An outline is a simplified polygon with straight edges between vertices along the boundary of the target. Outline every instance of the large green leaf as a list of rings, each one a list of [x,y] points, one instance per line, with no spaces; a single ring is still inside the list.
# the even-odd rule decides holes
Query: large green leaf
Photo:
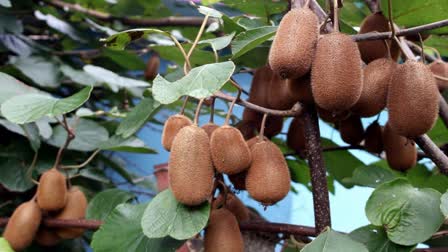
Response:
[[[34,184],[31,180],[28,174],[29,165],[31,164],[31,160],[22,160],[26,157],[19,158],[21,157],[10,157],[6,158],[0,158],[0,184],[10,191],[15,192],[22,192],[26,191],[34,186]]]
[[[127,114],[126,118],[121,122],[116,131],[116,134],[122,136],[126,138],[130,136],[139,130],[150,117],[156,110],[160,105],[160,104],[151,97],[144,97],[137,106],[135,106],[131,112]]]
[[[59,86],[60,73],[58,69],[58,65],[52,61],[48,59],[40,57],[33,56],[31,57],[11,57],[11,63],[21,71],[25,75],[39,85],[45,87],[55,88]]]
[[[270,38],[275,35],[277,27],[269,26],[265,26],[243,32],[237,35],[232,42],[232,50],[233,58],[237,58],[244,54],[253,49]]]
[[[437,49],[442,56],[447,57],[448,57],[448,47],[446,46],[448,42],[448,36],[442,36],[432,35],[429,39],[424,42],[424,45],[432,47]]]
[[[85,65],[82,69],[98,82],[108,84],[113,92],[118,92],[120,89],[125,88],[142,87],[146,87],[150,85],[147,82],[130,78],[123,77],[107,69],[98,66],[90,65]]]
[[[167,36],[170,34],[161,30],[148,28],[139,28],[137,29],[133,29],[120,32],[113,35],[107,38],[102,40],[102,41],[106,43],[106,46],[110,47],[110,48],[122,50],[130,43],[135,40],[141,39],[141,38],[145,37],[150,34],[162,34]]]
[[[109,137],[108,131],[103,127],[94,121],[85,119],[81,119],[69,118],[68,123],[71,127],[75,129],[75,138],[69,143],[68,149],[72,150],[87,151],[92,151],[98,148],[98,144],[107,141]],[[67,135],[66,131],[60,124],[54,128],[52,137],[46,142],[50,144],[57,147],[61,147],[65,142]]]
[[[426,1],[418,0],[394,0],[392,3],[392,14],[394,22],[402,26],[408,27],[412,27],[426,24],[446,19],[448,11],[448,1],[444,0],[424,0]],[[381,6],[384,13],[388,13],[388,0],[381,0]],[[432,33],[436,33],[443,34],[448,32],[448,28],[447,27],[429,31]]]
[[[45,116],[55,117],[72,111],[79,107],[89,99],[93,87],[90,86],[83,89],[77,93],[69,97],[61,99],[55,98],[47,95],[39,94],[28,94],[16,96],[13,97],[4,102],[1,106],[1,113],[10,121],[19,124],[33,122]]]
[[[10,246],[7,240],[2,237],[0,237],[0,251],[5,252],[14,252],[14,251]]]
[[[367,248],[362,244],[352,239],[347,235],[342,234],[334,231],[330,229],[322,233],[315,239],[310,243],[305,246],[300,252],[338,252],[342,251],[347,252],[368,252]]]
[[[413,245],[424,241],[431,237],[432,234],[437,231],[443,222],[444,218],[440,210],[440,200],[441,194],[433,189],[421,189],[415,188],[405,179],[401,178],[385,183],[376,188],[368,200],[366,206],[366,214],[369,220],[373,225],[385,227],[389,239],[395,243],[402,245]]]
[[[159,238],[169,236],[179,240],[189,239],[201,231],[206,226],[209,216],[210,208],[210,204],[206,202],[199,206],[195,207],[188,207],[176,201],[170,189],[167,189],[156,196],[149,204],[144,213],[141,223],[145,235],[150,238]]]
[[[199,44],[210,44],[213,49],[214,50],[216,51],[221,50],[227,47],[231,42],[235,34],[235,32],[232,32],[231,34],[224,36],[211,39],[208,39],[200,41]]]
[[[174,62],[181,66],[183,66],[185,62],[185,58],[179,49],[174,45],[167,46],[165,45],[155,45],[150,48],[155,51],[159,54],[161,58],[165,59],[169,59],[169,60]],[[199,48],[196,48],[193,53],[190,57],[190,63],[194,66],[207,64],[215,62],[214,56],[211,51],[200,50]],[[191,48],[191,44],[182,43],[182,46],[187,53]]]
[[[89,202],[86,214],[86,219],[95,219],[104,220],[114,209],[117,205],[128,202],[135,197],[132,193],[118,189],[108,189],[96,194],[94,198]]]
[[[447,217],[448,219],[448,192],[446,192],[442,195],[441,199],[441,203],[440,208],[446,219]]]
[[[61,72],[67,77],[73,81],[79,84],[89,86],[101,86],[101,83],[100,83],[94,78],[83,70],[77,70],[73,68],[68,65],[62,65],[60,68]]]
[[[145,64],[141,58],[135,54],[127,51],[108,49],[110,48],[103,48],[101,51],[103,56],[107,57],[122,67],[126,69],[133,70],[142,70],[145,68]]]
[[[99,143],[98,147],[103,150],[107,150],[118,151],[138,153],[151,154],[157,153],[157,151],[147,147],[143,141],[138,138],[133,136],[126,138],[121,137],[121,136],[116,135],[114,136],[113,136],[105,142]]]
[[[39,90],[27,85],[13,77],[5,73],[0,72],[0,84],[1,88],[0,97],[0,104],[1,104],[8,99],[14,96],[32,93],[39,93]]]
[[[352,239],[364,244],[370,252],[410,252],[414,250],[415,246],[404,246],[396,244],[389,240],[385,231],[383,227],[376,227],[372,225],[366,225],[368,226],[361,227],[351,232],[349,235]]]
[[[432,141],[438,145],[440,145],[444,144],[448,142],[448,134],[446,134],[447,130],[447,128],[444,124],[440,118],[439,118],[433,128],[428,132],[428,136],[430,137]],[[448,39],[447,42],[448,44]]]
[[[41,143],[40,139],[39,130],[35,123],[29,123],[21,125],[15,124],[7,120],[1,119],[0,120],[0,125],[1,125],[10,131],[21,135],[25,137],[29,140],[31,146],[36,153],[39,148],[40,148],[40,143]]]
[[[380,166],[374,165],[367,166],[361,166],[355,169],[351,178],[344,179],[344,181],[358,185],[370,187],[374,188],[381,184],[392,180],[398,177],[394,172],[389,169]]]
[[[194,68],[186,76],[179,80],[171,83],[159,75],[154,80],[152,89],[154,98],[162,104],[169,104],[177,100],[182,96],[186,95],[201,99],[210,96],[221,88],[230,78],[235,70],[235,65],[231,60],[226,62],[209,64]]]
[[[108,252],[112,251],[117,252],[151,252],[155,251],[166,252],[173,252],[185,241],[180,241],[169,237],[150,239],[143,234],[140,222],[147,204],[134,205],[128,204],[121,204],[116,207],[106,219],[104,223],[96,233],[93,235],[92,246],[95,252]]]

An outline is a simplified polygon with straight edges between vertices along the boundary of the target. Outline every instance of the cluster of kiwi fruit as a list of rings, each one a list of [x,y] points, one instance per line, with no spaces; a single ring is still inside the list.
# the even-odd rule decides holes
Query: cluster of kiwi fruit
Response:
[[[305,105],[314,104],[321,119],[334,124],[339,128],[342,139],[349,144],[358,145],[364,140],[364,147],[370,152],[380,154],[384,149],[390,167],[402,171],[411,168],[416,162],[417,154],[415,144],[412,139],[429,131],[434,125],[438,115],[439,91],[448,85],[443,79],[448,75],[448,65],[440,59],[428,66],[413,59],[407,59],[401,64],[396,63],[400,56],[400,46],[395,40],[354,42],[350,36],[339,32],[338,24],[334,21],[334,30],[328,34],[319,35],[319,25],[317,16],[306,5],[302,8],[290,10],[281,21],[274,39],[269,55],[269,66],[264,67],[261,74],[267,75],[269,68],[278,78],[275,88],[277,93],[287,90],[286,94],[278,95],[284,103],[290,105],[298,101]],[[305,136],[302,118],[296,116],[290,124],[287,136],[287,145],[301,155],[306,155]],[[361,26],[360,33],[390,31],[390,22],[380,11],[366,17]],[[385,109],[389,110],[389,118],[384,130],[375,120],[365,131],[360,118],[375,116]],[[266,84],[258,84],[264,88],[254,87],[254,82],[251,90],[262,97],[264,92],[270,95],[275,92]],[[258,97],[252,101],[258,105],[263,105],[263,101]],[[437,83],[434,75],[442,77]],[[254,81],[257,77],[258,70],[254,77]]]
[[[59,171],[55,167],[43,173],[40,179],[36,194],[31,200],[21,204],[15,210],[7,224],[3,236],[15,251],[21,251],[30,245],[34,240],[37,244],[48,247],[54,246],[64,239],[72,239],[82,236],[85,230],[80,228],[49,228],[41,224],[43,217],[50,217],[63,220],[76,219],[84,219],[87,207],[87,200],[84,194],[78,187],[74,186],[67,188],[66,177]]]

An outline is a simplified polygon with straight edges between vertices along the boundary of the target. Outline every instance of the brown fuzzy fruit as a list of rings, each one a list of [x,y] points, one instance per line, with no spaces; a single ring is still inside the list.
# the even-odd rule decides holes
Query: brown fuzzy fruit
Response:
[[[448,63],[444,62],[441,60],[436,60],[429,65],[429,67],[433,74],[446,78],[448,78]],[[448,89],[448,81],[446,80],[436,79],[437,87],[438,85],[439,90],[445,90],[447,87]]]
[[[162,134],[162,144],[164,148],[168,151],[170,151],[172,146],[173,139],[174,139],[176,135],[183,127],[191,125],[192,123],[190,119],[183,115],[178,114],[176,115],[170,116],[165,123]]]
[[[268,117],[266,120],[264,135],[265,136],[269,138],[271,138],[277,135],[282,131],[283,125],[283,117],[277,116],[268,116]]]
[[[33,199],[18,206],[9,220],[3,233],[3,237],[7,240],[11,247],[15,251],[20,251],[24,249],[29,246],[32,242],[35,236],[40,224],[42,216],[41,210],[37,204]]]
[[[288,194],[290,187],[290,176],[289,169],[283,155],[278,146],[270,141],[261,141],[253,145],[251,149],[253,159],[246,178],[246,187],[251,197],[265,205],[272,205],[284,198]]]
[[[389,124],[386,124],[383,133],[383,137],[384,149],[386,153],[386,158],[389,165],[392,169],[400,171],[405,171],[415,166],[417,158],[417,152],[415,144],[413,141],[405,137],[399,135],[391,128]]]
[[[303,118],[295,117],[291,122],[287,135],[287,145],[297,153],[304,153],[306,146],[305,134]]]
[[[331,112],[318,107],[317,106],[317,110],[320,118],[324,121],[330,123],[336,123],[349,117],[350,113],[347,111],[335,112]]]
[[[236,128],[240,131],[243,136],[245,140],[249,139],[255,136],[257,130],[256,124],[255,122],[242,120],[236,126]]]
[[[362,60],[367,64],[376,59],[380,58],[387,57],[388,54],[386,44],[381,40],[376,40],[374,41],[364,41],[358,42],[358,46],[361,54]],[[366,17],[361,25],[359,33],[360,34],[372,32],[385,32],[390,31],[389,26],[389,22],[387,18],[381,12],[377,12],[370,15]],[[395,41],[392,44],[390,41],[386,41],[391,49],[391,54],[392,58],[396,61],[400,53],[399,48]]]
[[[288,79],[287,85],[291,96],[293,97],[293,99],[305,104],[314,104],[314,99],[312,95],[311,82],[311,78],[310,74],[308,74],[298,79]]]
[[[214,209],[211,212],[208,225],[205,230],[204,243],[204,251],[209,252],[230,252],[228,251],[237,252],[244,252],[244,245],[243,240],[236,217],[228,210],[224,208]]]
[[[210,141],[210,149],[213,163],[217,171],[221,173],[232,174],[236,174],[243,171],[249,167],[252,159],[250,150],[240,131],[233,127],[228,125],[224,125],[215,130],[212,135]]]
[[[54,230],[46,229],[48,228],[41,227],[38,231],[35,237],[35,240],[39,245],[47,247],[51,247],[57,245],[62,239],[56,234]]]
[[[145,80],[151,81],[157,76],[159,67],[160,65],[160,58],[157,54],[153,54],[149,59],[146,66],[144,73]]]
[[[231,193],[228,193],[226,199],[225,206],[223,206],[223,207],[231,212],[236,218],[239,223],[245,221],[249,220],[249,211],[248,209],[237,196]],[[224,197],[221,193],[212,204],[212,208],[216,208],[223,205],[224,203]]]
[[[257,69],[254,74],[251,84],[250,93],[248,100],[250,102],[263,107],[267,106],[267,98],[269,94],[269,88],[271,81],[272,75],[273,75],[272,71],[269,66],[264,66],[262,67]]]
[[[42,210],[51,211],[56,211],[62,209],[66,204],[67,198],[67,194],[66,179],[64,175],[55,168],[52,168],[42,174],[39,181],[39,185],[37,191],[37,202],[39,206]]]
[[[374,122],[368,126],[365,132],[365,140],[364,145],[366,150],[372,153],[380,154],[383,150],[384,148],[382,135],[383,129],[376,120],[375,122]]]
[[[389,113],[389,123],[391,128],[400,135],[407,137],[415,137],[423,134],[429,131],[435,123],[438,116],[439,100],[440,95],[435,80],[432,73],[427,66],[420,62],[408,60],[403,64],[399,65],[393,75],[392,83],[389,87],[387,105]]]
[[[388,89],[392,79],[393,73],[397,65],[394,61],[386,58],[381,58],[373,61],[367,65],[364,69],[364,78],[363,87],[362,91],[361,96],[357,102],[351,110],[355,113],[363,117],[370,117],[375,115],[379,113],[386,107],[387,99],[387,95]]]
[[[218,130],[219,126],[211,122],[208,123],[200,127],[207,133],[207,134],[210,139],[212,134],[217,128]]]
[[[364,136],[364,131],[362,123],[360,117],[356,115],[351,115],[351,116],[344,120],[340,121],[339,125],[339,129],[341,136],[341,137],[344,141],[345,142],[349,144],[356,145],[360,143],[363,140]]]
[[[319,25],[317,16],[308,8],[301,8],[299,9],[292,9],[284,16],[280,23],[269,53],[269,64],[274,71],[284,79],[289,78],[298,78],[306,74],[310,70],[312,61],[314,57]]]
[[[68,192],[67,203],[63,210],[54,217],[57,219],[65,220],[76,219],[85,219],[86,211],[88,203],[86,198],[83,192],[77,187],[73,185]],[[66,239],[71,239],[76,238],[82,236],[86,229],[78,228],[60,228],[56,230],[56,234],[61,238]]]
[[[298,101],[297,97],[294,97],[290,90],[288,86],[288,80],[284,80],[280,78],[277,74],[273,73],[269,87],[268,91],[269,90],[267,98],[267,107],[273,109],[277,109],[282,110],[289,109]]]
[[[214,170],[210,152],[210,140],[206,132],[202,129],[195,125],[183,127],[176,136],[173,142],[172,149],[169,161],[169,176],[171,189],[176,199],[183,204],[191,206],[198,205],[205,201],[212,194]]]
[[[337,32],[335,32],[322,36],[319,40],[317,45],[316,56],[313,63],[311,79],[312,93],[315,101],[318,106],[329,111],[342,111],[350,109],[357,101],[361,95],[363,82],[360,55],[357,45],[348,35]]]

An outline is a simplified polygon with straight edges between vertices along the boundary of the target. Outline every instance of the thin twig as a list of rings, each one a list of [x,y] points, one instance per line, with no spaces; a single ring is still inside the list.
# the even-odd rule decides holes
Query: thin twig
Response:
[[[194,120],[194,124],[197,125],[198,125],[198,121],[200,113],[201,108],[204,101],[204,97],[203,99],[200,99],[196,109]]]
[[[79,169],[84,167],[91,162],[96,155],[102,150],[98,149],[94,151],[87,160],[82,163],[78,165],[65,165],[67,166],[61,165],[60,168],[63,169]]]
[[[263,116],[259,132],[258,142],[260,142],[264,140],[264,133],[267,119],[268,115],[268,113],[265,113]]]
[[[425,153],[435,164],[439,169],[442,174],[448,175],[448,158],[438,146],[425,134],[424,135],[414,138],[415,141],[419,146]]]
[[[187,55],[187,59],[190,59],[191,56],[199,41],[205,29],[206,24],[207,26],[207,21],[209,17],[209,15],[207,14],[204,19],[199,30],[195,39]],[[184,72],[187,72],[191,70],[191,64],[189,67],[185,65],[184,66]]]
[[[62,126],[67,132],[67,137],[64,144],[63,144],[58,151],[53,168],[54,166],[57,170],[59,167],[59,165],[61,161],[64,150],[67,148],[70,143],[75,137],[75,135],[72,129],[70,129],[70,127],[67,122],[66,116],[64,115],[63,114],[63,119]]]

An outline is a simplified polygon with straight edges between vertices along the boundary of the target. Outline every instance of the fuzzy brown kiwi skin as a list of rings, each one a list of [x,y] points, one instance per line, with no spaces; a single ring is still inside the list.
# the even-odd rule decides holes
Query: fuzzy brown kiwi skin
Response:
[[[387,48],[384,42],[380,40],[375,41],[364,41],[358,42],[358,46],[361,54],[362,60],[367,64],[377,59],[385,57],[388,55]],[[385,32],[389,31],[389,22],[385,16],[381,12],[377,12],[370,15],[365,18],[362,23],[360,29],[359,34],[367,33],[372,32]],[[400,52],[398,45],[394,42],[393,44],[389,41],[387,42],[391,48],[391,54],[392,58],[396,61],[398,59]]]
[[[254,74],[253,77],[251,84],[250,93],[248,100],[250,102],[260,106],[266,107],[267,105],[267,98],[269,95],[269,89],[271,81],[272,75],[272,71],[268,65],[262,67],[257,69]]]
[[[287,85],[290,93],[294,100],[296,100],[307,105],[314,104],[314,99],[312,95],[311,82],[311,76],[310,74],[306,74],[306,75],[298,79],[288,79]]]
[[[269,90],[267,98],[267,107],[273,109],[277,109],[281,110],[290,109],[299,99],[292,94],[288,86],[288,80],[281,79],[280,76],[273,72],[272,73],[271,81],[268,90]]]
[[[183,115],[178,114],[176,115],[170,116],[165,123],[162,134],[162,144],[164,148],[168,151],[172,150],[171,149],[173,140],[178,132],[184,127],[192,124],[192,122],[190,119]]]
[[[195,124],[182,128],[176,136],[173,142],[171,154],[169,160],[169,170],[168,170],[170,185],[173,194],[178,201],[186,205],[193,206],[200,204],[208,199],[212,192],[213,186],[214,168],[212,162],[210,151],[210,140],[206,132]]]
[[[67,203],[63,210],[54,217],[57,219],[83,219],[85,218],[88,202],[83,192],[77,187],[73,185],[68,192]],[[82,236],[85,230],[81,228],[60,228],[56,229],[56,233],[60,238],[67,239],[71,239],[76,238]]]
[[[204,251],[223,252],[244,252],[244,244],[243,240],[236,217],[228,210],[224,208],[219,209],[213,209],[211,212],[208,225],[205,230],[204,243]]]
[[[375,122],[374,122],[368,126],[365,132],[365,140],[364,144],[365,148],[368,152],[379,154],[384,150],[383,139],[382,135],[383,129],[376,120]]]
[[[210,145],[211,154],[213,163],[217,171],[221,173],[232,174],[236,174],[241,172],[249,167],[252,160],[251,153],[249,148],[244,138],[239,130],[233,127],[228,125],[224,125],[215,130],[211,136]]]
[[[397,66],[397,63],[387,58],[381,58],[373,61],[364,68],[364,79],[362,92],[360,98],[352,108],[351,111],[363,117],[371,117],[381,112],[386,106],[388,89],[391,83],[394,70]]]
[[[386,153],[386,158],[389,165],[392,169],[400,171],[405,171],[411,168],[416,165],[417,157],[417,150],[414,142],[411,140],[398,134],[391,128],[389,124],[386,124],[383,133],[383,139],[384,149]]]
[[[448,78],[448,63],[444,62],[441,60],[437,60],[428,65],[433,74],[446,78]],[[439,89],[440,90],[442,91],[448,88],[448,81],[444,80],[436,79],[436,82]]]
[[[265,140],[265,141],[258,142],[251,147],[252,156],[253,160],[246,177],[246,189],[251,197],[265,205],[272,205],[284,198],[288,194],[290,187],[290,176],[289,169],[283,155],[278,146],[270,141]]]
[[[309,72],[315,52],[316,43],[318,34],[318,17],[308,8],[302,8],[298,9],[292,9],[284,16],[280,23],[269,53],[269,64],[276,73],[284,79],[289,78],[298,78]]]
[[[435,79],[432,73],[428,67],[422,63],[412,60],[408,60],[403,64],[399,65],[393,74],[393,78],[390,87],[389,85],[387,104],[389,115],[389,124],[392,129],[399,134],[406,137],[416,137],[429,131],[433,126],[437,120],[439,107],[439,93]]]
[[[160,65],[160,58],[157,54],[153,54],[149,59],[146,66],[144,73],[145,80],[151,81],[157,76],[159,67]]]
[[[302,155],[305,153],[306,145],[304,125],[303,119],[299,117],[295,117],[291,122],[291,123],[288,130],[287,137],[287,145],[297,153],[301,154]]]
[[[18,206],[9,220],[3,233],[3,237],[7,240],[11,247],[15,251],[20,251],[31,245],[40,225],[42,216],[41,210],[37,204],[33,199]]]
[[[348,111],[342,111],[337,113],[328,111],[318,107],[316,107],[319,117],[324,121],[330,123],[336,123],[342,120],[346,119],[350,116],[350,112]]]
[[[243,136],[245,140],[249,139],[255,136],[257,131],[256,123],[255,122],[242,120],[235,126],[241,133]]]
[[[311,82],[312,92],[315,102],[319,107],[332,112],[338,112],[348,110],[355,104],[361,95],[363,82],[360,53],[356,44],[348,35],[337,32],[333,32],[322,36],[317,43],[316,55],[313,62],[311,76]]]
[[[52,168],[42,174],[39,181],[39,185],[37,191],[37,202],[39,206],[42,210],[51,211],[56,211],[61,209],[65,206],[67,199],[67,194],[66,179],[64,175],[55,168]]]
[[[212,134],[215,130],[219,128],[219,126],[211,122],[208,123],[200,127],[207,133],[207,134],[209,138],[210,138]]]
[[[351,116],[344,120],[340,121],[339,125],[339,129],[341,136],[341,137],[344,141],[345,142],[349,144],[356,145],[360,143],[363,140],[364,136],[364,131],[362,123],[360,117],[356,115],[351,115]]]
[[[228,193],[226,197],[225,206],[224,203],[224,196],[221,194],[214,200],[212,204],[212,208],[217,208],[222,206],[223,207],[230,211],[236,218],[239,223],[249,220],[249,211],[248,209],[237,196],[232,193]]]

